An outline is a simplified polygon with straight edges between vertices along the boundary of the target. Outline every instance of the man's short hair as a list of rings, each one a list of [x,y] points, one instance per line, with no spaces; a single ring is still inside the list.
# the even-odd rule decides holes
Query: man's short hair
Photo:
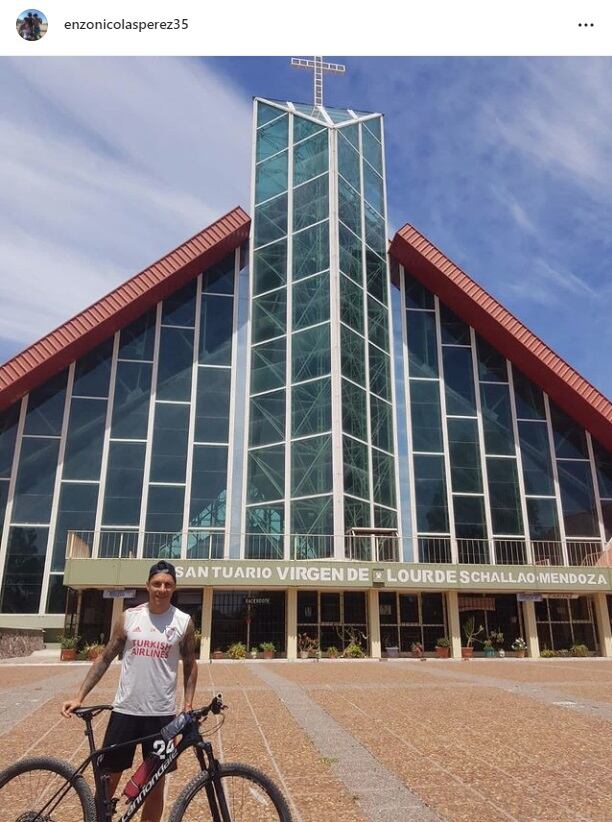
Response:
[[[161,560],[156,563],[152,565],[149,571],[148,580],[155,575],[159,573],[165,573],[171,575],[176,584],[176,571],[175,566],[165,560]]]

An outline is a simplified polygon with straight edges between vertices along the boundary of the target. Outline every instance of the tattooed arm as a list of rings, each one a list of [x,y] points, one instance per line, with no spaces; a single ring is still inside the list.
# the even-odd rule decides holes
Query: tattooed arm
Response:
[[[192,620],[190,620],[184,637],[181,643],[181,653],[183,665],[184,683],[184,704],[183,709],[187,711],[192,709],[198,674],[196,655],[195,632]]]
[[[122,617],[116,623],[113,629],[111,637],[102,654],[94,662],[90,668],[83,682],[75,699],[64,702],[61,711],[63,717],[69,717],[72,711],[80,707],[88,694],[95,686],[105,673],[113,659],[123,651],[127,638]]]

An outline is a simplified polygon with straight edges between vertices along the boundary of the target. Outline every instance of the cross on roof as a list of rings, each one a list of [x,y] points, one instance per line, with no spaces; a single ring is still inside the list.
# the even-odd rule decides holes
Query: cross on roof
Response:
[[[295,67],[314,70],[314,106],[323,106],[323,72],[338,73],[343,73],[347,70],[344,65],[325,62],[321,56],[310,59],[296,58],[291,58],[291,65]]]

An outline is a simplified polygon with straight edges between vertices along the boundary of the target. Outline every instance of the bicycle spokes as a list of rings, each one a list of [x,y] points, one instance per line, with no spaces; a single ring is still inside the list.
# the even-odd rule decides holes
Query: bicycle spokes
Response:
[[[48,770],[29,770],[15,777],[2,788],[0,806],[0,822],[83,822],[83,813],[81,802],[74,787],[68,785],[64,777]]]
[[[278,822],[279,816],[269,795],[257,784],[243,777],[223,775],[221,779],[221,785],[227,808],[229,812],[229,818],[220,817],[225,822]],[[206,792],[202,790],[191,800],[182,817],[183,822],[210,822],[212,817]],[[218,806],[223,806],[221,801]]]

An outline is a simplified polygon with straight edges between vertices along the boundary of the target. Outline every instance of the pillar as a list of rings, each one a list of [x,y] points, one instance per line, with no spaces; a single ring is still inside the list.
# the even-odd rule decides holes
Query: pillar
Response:
[[[607,598],[605,592],[597,592],[593,597],[594,612],[601,655],[605,657],[612,657],[612,630],[610,616],[608,609]]]
[[[111,624],[111,632],[121,617],[123,613],[124,598],[114,598],[112,603]]]
[[[200,660],[206,661],[210,660],[211,646],[212,621],[213,599],[213,591],[212,587],[204,587],[202,594],[202,616],[200,654]]]
[[[287,606],[286,610],[287,618],[287,659],[293,660],[297,659],[297,596],[298,592],[296,588],[289,588],[287,591]]]
[[[532,658],[539,658],[540,654],[539,641],[537,630],[537,626],[535,610],[535,605],[533,601],[525,601],[522,603],[523,611],[523,619],[526,636],[525,639],[527,644],[528,656]]]
[[[373,659],[381,659],[380,613],[379,608],[378,588],[370,588],[367,595],[368,601],[368,628],[370,643],[370,654]]]
[[[448,591],[446,597],[447,613],[448,631],[451,642],[451,657],[457,659],[461,658],[461,649],[462,645],[458,603],[458,591]]]

